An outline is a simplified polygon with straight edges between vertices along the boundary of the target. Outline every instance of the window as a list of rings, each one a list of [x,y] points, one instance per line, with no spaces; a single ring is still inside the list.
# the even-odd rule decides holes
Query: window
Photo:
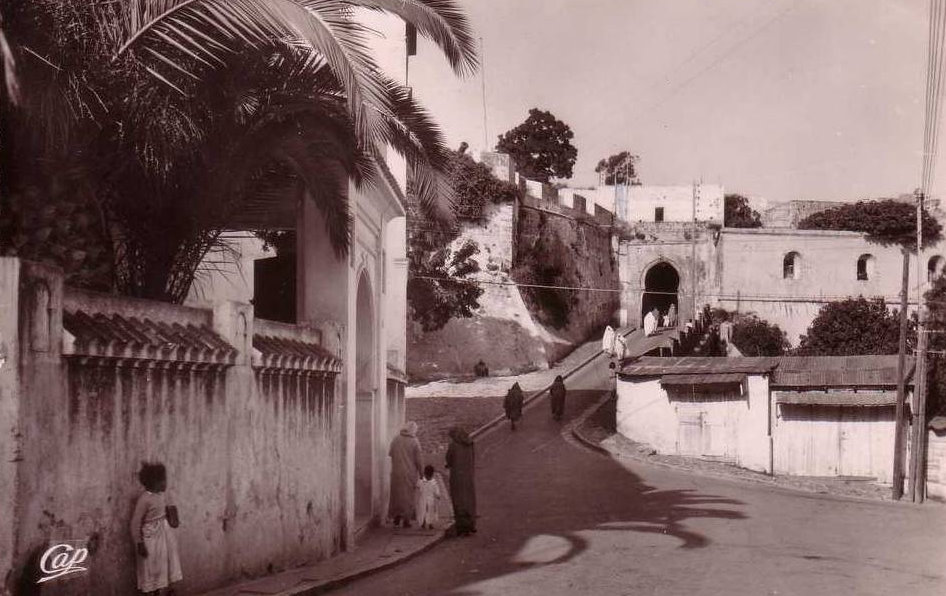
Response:
[[[937,255],[930,258],[928,262],[927,272],[928,274],[928,281],[932,282],[942,275],[946,261],[942,256]]]
[[[867,281],[874,276],[874,262],[875,260],[873,256],[869,254],[863,254],[858,258],[856,268],[856,279],[859,281]]]
[[[654,221],[657,222],[663,222],[664,220],[664,208],[662,207],[656,207],[655,210],[655,217]]]
[[[798,279],[800,276],[800,255],[796,252],[788,252],[783,259],[783,279]]]

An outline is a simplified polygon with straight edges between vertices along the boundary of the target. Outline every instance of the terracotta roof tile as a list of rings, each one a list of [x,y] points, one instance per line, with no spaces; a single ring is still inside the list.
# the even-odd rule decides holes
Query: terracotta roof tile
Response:
[[[127,317],[117,314],[108,315],[100,313],[91,315],[81,310],[63,312],[63,327],[75,338],[74,355],[127,358],[193,361],[202,362],[231,363],[236,352],[233,347],[211,330],[197,325],[159,322],[146,318]]]
[[[327,350],[318,344],[282,337],[254,334],[253,339],[253,346],[261,355],[255,363],[258,367],[268,368],[281,368],[320,371],[338,373],[341,369],[341,363]]]

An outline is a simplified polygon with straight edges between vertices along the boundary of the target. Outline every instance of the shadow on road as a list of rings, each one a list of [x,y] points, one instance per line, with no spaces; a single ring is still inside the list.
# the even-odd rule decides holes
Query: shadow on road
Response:
[[[477,489],[479,505],[479,532],[475,538],[456,538],[416,562],[428,578],[425,590],[453,594],[475,594],[463,587],[526,570],[565,563],[587,551],[591,534],[631,533],[655,535],[641,540],[661,540],[657,536],[671,536],[682,550],[706,547],[711,540],[688,525],[689,520],[711,518],[737,521],[746,517],[740,509],[742,502],[686,489],[658,490],[610,458],[589,451],[565,439],[564,424],[601,398],[601,390],[569,390],[566,422],[553,422],[544,401],[526,412],[525,420],[517,432],[504,426],[477,443]],[[391,593],[416,593],[397,581],[390,581]]]

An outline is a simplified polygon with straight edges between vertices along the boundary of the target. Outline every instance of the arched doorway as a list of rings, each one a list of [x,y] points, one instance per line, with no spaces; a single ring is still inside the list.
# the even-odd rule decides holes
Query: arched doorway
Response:
[[[356,527],[360,527],[372,517],[373,482],[374,476],[373,467],[376,384],[375,316],[370,279],[363,273],[358,281],[355,328],[356,347],[355,352],[355,383],[356,387],[354,501]]]
[[[678,299],[678,293],[680,277],[676,269],[669,263],[664,260],[653,265],[647,272],[644,279],[644,290],[641,303],[640,324],[643,325],[643,318],[645,314],[654,308],[658,308],[662,315],[667,312],[671,304],[675,304],[679,313],[680,305]]]

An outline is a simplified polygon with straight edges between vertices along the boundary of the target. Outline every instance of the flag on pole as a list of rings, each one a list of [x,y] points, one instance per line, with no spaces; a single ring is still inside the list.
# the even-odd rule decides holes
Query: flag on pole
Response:
[[[406,50],[408,56],[414,56],[417,52],[417,29],[412,23],[406,23]]]

